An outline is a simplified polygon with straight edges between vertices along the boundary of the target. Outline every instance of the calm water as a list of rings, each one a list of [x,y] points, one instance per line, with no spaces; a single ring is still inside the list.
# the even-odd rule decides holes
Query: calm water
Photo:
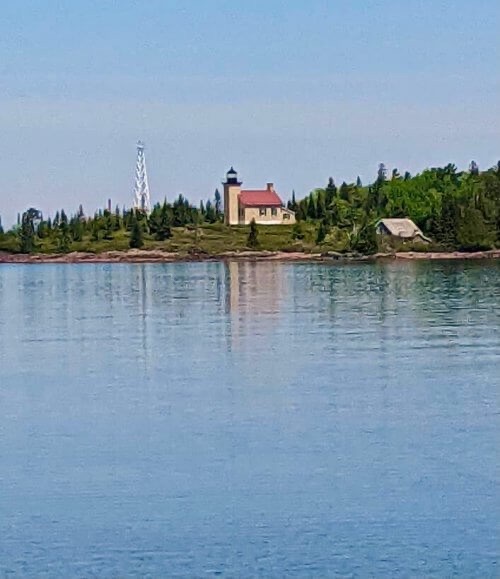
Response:
[[[345,266],[235,263],[224,264],[0,266],[0,574],[63,576],[123,575],[238,576],[492,576],[499,576],[500,465],[498,447],[500,428],[500,263],[401,263]]]

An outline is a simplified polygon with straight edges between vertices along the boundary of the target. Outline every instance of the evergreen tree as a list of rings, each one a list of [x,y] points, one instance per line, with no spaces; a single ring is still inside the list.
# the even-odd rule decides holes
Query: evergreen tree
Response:
[[[1,216],[0,219],[0,236],[3,236],[4,234],[4,229],[2,223]]]
[[[205,213],[205,218],[207,222],[211,223],[215,223],[217,220],[217,215],[214,206],[210,200],[208,200],[206,204]]]
[[[306,198],[297,203],[296,204],[295,214],[297,222],[298,221],[302,221],[306,219],[307,217],[307,198]]]
[[[325,200],[327,208],[331,208],[330,207],[334,200],[337,194],[337,188],[334,181],[332,177],[330,177],[327,186],[325,190],[326,198]]]
[[[133,213],[131,231],[129,243],[130,248],[138,249],[142,248],[144,244],[143,237],[143,232],[141,224],[137,217],[135,210]]]
[[[122,227],[122,220],[119,206],[117,205],[116,205],[113,223],[113,230],[115,231],[119,231]]]
[[[249,234],[247,240],[247,246],[253,249],[257,248],[259,247],[258,230],[255,220],[253,218],[250,224],[250,229]]]
[[[83,223],[78,215],[71,219],[69,227],[71,236],[73,240],[78,242],[83,240],[83,232],[84,228]]]
[[[325,224],[325,220],[322,220],[320,223],[317,234],[316,240],[316,244],[318,245],[322,243],[325,239],[328,232],[328,228],[326,222]]]
[[[384,163],[380,163],[378,167],[377,176],[377,181],[381,183],[385,182],[386,178],[387,171]]]
[[[20,249],[21,253],[30,253],[34,251],[35,245],[35,231],[33,217],[31,213],[28,211],[23,213],[21,220],[20,235],[19,233]]]
[[[99,241],[99,237],[100,229],[98,220],[96,216],[95,216],[91,223],[91,240],[94,241]]]
[[[316,219],[325,219],[326,217],[326,204],[325,193],[323,190],[319,190],[317,195],[316,206]]]
[[[357,188],[361,188],[362,186],[362,182],[360,176],[358,176],[356,182],[356,186]]]
[[[438,219],[436,234],[438,241],[444,245],[451,248],[457,245],[457,235],[459,212],[456,198],[451,191],[447,191],[443,194],[440,215]]]
[[[159,241],[163,241],[172,238],[170,209],[165,199],[165,201],[160,211],[159,220],[158,226],[155,233],[155,239]]]
[[[218,189],[216,189],[214,194],[215,204],[215,212],[217,219],[219,219],[222,212],[221,195]]]
[[[113,240],[113,234],[114,226],[113,217],[107,208],[104,212],[103,221],[103,230],[104,232],[103,239],[108,240]]]
[[[339,190],[339,198],[345,201],[349,202],[350,200],[350,192],[349,187],[345,181],[344,181],[341,186]]]
[[[307,213],[307,218],[311,219],[315,219],[317,214],[316,211],[316,205],[314,197],[312,193],[311,193],[308,200]]]
[[[471,251],[486,250],[491,248],[493,243],[493,233],[488,227],[481,212],[477,209],[473,208],[467,208],[461,221],[457,233],[457,239],[460,248],[467,251]]]
[[[357,236],[353,245],[353,249],[365,255],[370,255],[376,253],[378,249],[377,237],[375,227],[371,224],[365,224],[361,228]]]
[[[64,253],[68,252],[70,248],[70,242],[69,227],[66,216],[62,211],[61,217],[61,221],[59,226],[58,237],[58,246],[60,251]]]

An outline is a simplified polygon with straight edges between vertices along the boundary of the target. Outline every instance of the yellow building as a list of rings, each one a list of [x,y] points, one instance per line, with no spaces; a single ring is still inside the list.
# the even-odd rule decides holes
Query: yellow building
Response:
[[[232,168],[227,172],[224,184],[224,216],[226,225],[243,225],[248,224],[254,219],[257,224],[266,225],[295,224],[295,213],[285,207],[281,199],[275,190],[273,183],[267,183],[266,189],[258,190],[241,190],[242,182],[238,180],[237,172]]]

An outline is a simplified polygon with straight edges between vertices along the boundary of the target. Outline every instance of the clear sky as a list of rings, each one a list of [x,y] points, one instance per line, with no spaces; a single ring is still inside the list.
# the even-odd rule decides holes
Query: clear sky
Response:
[[[33,205],[49,213],[62,206],[73,211],[81,201],[88,212],[104,205],[108,197],[121,205],[131,205],[136,141],[144,139],[153,200],[171,199],[181,191],[194,201],[211,196],[230,164],[236,166],[246,186],[257,187],[271,180],[285,199],[293,188],[300,197],[332,176],[337,180],[373,179],[378,162],[412,172],[451,161],[464,168],[474,158],[483,169],[500,159],[500,0],[115,0],[18,0],[2,3],[0,27],[0,214],[10,223],[17,211]]]

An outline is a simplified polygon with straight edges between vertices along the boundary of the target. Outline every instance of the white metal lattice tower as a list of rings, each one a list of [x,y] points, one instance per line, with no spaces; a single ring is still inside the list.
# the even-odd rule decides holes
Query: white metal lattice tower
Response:
[[[145,146],[143,142],[139,141],[137,144],[137,157],[135,175],[134,200],[134,208],[145,212],[149,213],[151,209],[151,203],[146,166],[144,150]]]

